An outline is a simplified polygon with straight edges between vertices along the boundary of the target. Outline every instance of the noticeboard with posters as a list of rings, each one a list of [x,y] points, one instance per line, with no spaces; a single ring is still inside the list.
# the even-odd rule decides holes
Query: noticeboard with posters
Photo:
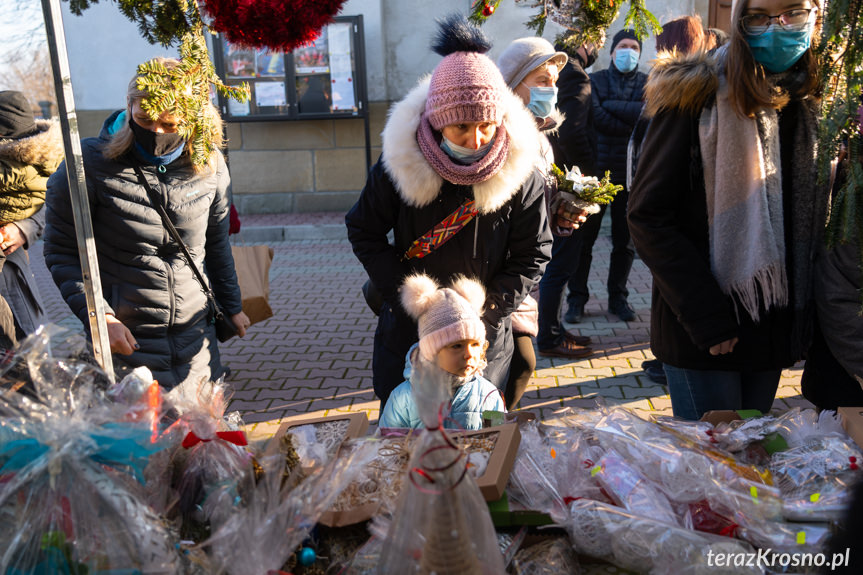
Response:
[[[218,36],[213,38],[214,58],[217,72],[227,85],[236,85],[246,81],[250,85],[251,97],[248,102],[240,103],[220,95],[218,104],[225,121],[251,121],[350,118],[367,117],[368,112],[362,16],[337,16],[332,23],[324,27],[315,42],[287,53],[237,47]]]

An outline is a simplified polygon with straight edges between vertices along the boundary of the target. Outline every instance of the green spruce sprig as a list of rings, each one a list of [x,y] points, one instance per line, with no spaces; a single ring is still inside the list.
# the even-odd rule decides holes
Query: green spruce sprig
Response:
[[[173,68],[166,68],[159,60],[151,60],[139,65],[137,87],[149,94],[141,103],[142,108],[154,120],[167,112],[185,119],[178,127],[178,133],[190,143],[192,161],[197,167],[207,164],[214,151],[213,142],[221,139],[221,134],[216,134],[217,128],[209,105],[211,85],[226,96],[241,102],[247,101],[250,96],[248,85],[226,86],[217,75],[208,54],[206,42],[200,29],[196,29],[184,35],[181,43],[179,65]]]
[[[225,85],[217,75],[211,60],[204,35],[205,27],[196,0],[116,0],[122,13],[137,25],[143,37],[152,44],[160,44],[166,47],[180,44],[180,66],[169,70],[154,60],[138,66],[138,88],[148,92],[149,96],[142,101],[142,108],[155,120],[165,111],[184,118],[184,123],[179,126],[179,133],[190,142],[192,162],[199,167],[206,165],[212,156],[214,146],[216,126],[209,104],[211,86],[227,97],[244,103],[250,99],[250,87],[246,82],[236,86]],[[69,0],[70,10],[77,15],[98,2],[98,0]]]
[[[468,17],[469,21],[476,25],[481,25],[493,15],[497,9],[501,1],[502,0],[475,0],[471,6],[471,11]]]
[[[625,1],[629,1],[629,8],[625,17],[624,26],[633,29],[639,39],[661,32],[661,26],[657,18],[646,8],[644,0],[515,0],[517,4],[527,4],[538,11],[525,25],[541,36],[549,18],[564,28],[564,32],[557,36],[556,42],[562,44],[565,50],[573,51],[583,44],[589,42],[600,44],[606,31],[619,15],[621,7]]]
[[[595,177],[582,175],[577,167],[570,169],[565,167],[565,172],[552,163],[551,170],[557,182],[558,190],[567,192],[586,202],[602,205],[606,205],[612,202],[617,193],[623,190],[623,186],[610,183],[610,172],[606,171],[602,181]]]

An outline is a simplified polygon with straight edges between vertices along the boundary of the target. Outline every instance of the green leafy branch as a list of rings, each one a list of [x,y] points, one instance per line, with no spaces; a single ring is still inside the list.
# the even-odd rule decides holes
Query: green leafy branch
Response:
[[[525,25],[535,31],[538,36],[542,35],[549,18],[565,29],[556,39],[567,51],[572,51],[588,41],[598,45],[603,42],[606,31],[618,16],[624,0],[514,0],[518,4],[526,4],[539,10]],[[626,14],[624,26],[633,30],[639,39],[661,32],[661,26],[657,18],[646,8],[644,0],[628,0],[630,6]],[[483,18],[478,24],[484,22],[488,18]]]
[[[822,183],[830,181],[833,161],[844,147],[846,168],[844,180],[836,191],[826,235],[828,246],[851,241],[856,237],[861,243],[860,261],[863,265],[863,178],[860,125],[856,117],[861,100],[863,80],[859,71],[863,68],[863,36],[859,27],[863,0],[830,0],[823,17],[821,42],[818,49],[822,64],[822,117],[819,129],[819,177]]]
[[[564,166],[566,173],[552,163],[551,170],[557,182],[558,190],[570,193],[586,202],[602,205],[606,205],[612,202],[617,193],[623,190],[623,186],[610,183],[610,172],[606,171],[602,181],[595,177],[582,175],[577,167],[569,169]]]

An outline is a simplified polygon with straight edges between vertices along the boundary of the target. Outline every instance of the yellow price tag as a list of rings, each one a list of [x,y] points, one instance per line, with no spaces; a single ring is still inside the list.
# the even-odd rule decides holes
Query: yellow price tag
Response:
[[[552,459],[555,459],[556,457],[556,453],[555,449],[552,448],[550,452]]]
[[[797,533],[796,537],[796,541],[798,545],[804,545],[806,541],[806,535],[805,531],[801,531]]]
[[[753,499],[757,499],[758,497],[758,491],[756,486],[751,486],[750,489],[750,494]]]
[[[601,470],[601,466],[599,465],[597,465],[593,467],[590,472],[592,477],[599,473]]]
[[[820,498],[820,493],[815,493],[810,496],[810,501],[813,503],[817,503]]]

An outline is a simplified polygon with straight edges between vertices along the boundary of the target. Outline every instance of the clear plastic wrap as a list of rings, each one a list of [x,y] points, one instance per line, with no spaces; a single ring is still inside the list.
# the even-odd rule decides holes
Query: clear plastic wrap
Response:
[[[580,553],[610,562],[620,567],[640,573],[683,575],[717,572],[715,567],[708,564],[708,551],[727,553],[744,553],[753,551],[746,543],[729,538],[688,530],[632,514],[618,507],[582,498],[569,504],[570,514],[565,526],[575,550]],[[752,567],[736,567],[721,571],[725,575],[751,573],[761,573],[760,569]]]
[[[419,437],[409,464],[405,485],[387,534],[378,568],[379,573],[418,573],[442,575],[483,574],[502,574],[504,566],[487,505],[474,480],[468,472],[466,455],[449,436],[443,426],[444,408],[450,398],[449,377],[433,363],[425,361],[417,355],[413,361],[412,388],[415,401],[427,430]]]
[[[857,462],[863,461],[863,454],[853,441],[835,434],[819,436],[810,436],[805,444],[774,454],[771,463],[771,469],[783,497],[783,514],[786,519],[798,521],[829,521],[841,519],[851,500],[851,488],[862,476]]]
[[[616,504],[637,515],[648,517],[660,522],[664,522],[674,525],[678,525],[679,521],[668,500],[663,493],[648,482],[637,470],[613,450],[609,450],[597,463],[591,470],[591,474]]]
[[[349,439],[339,454],[326,465],[315,468],[298,483],[284,476],[285,457],[280,438],[269,441],[259,461],[263,471],[259,481],[247,477],[243,480],[250,484],[243,490],[248,493],[246,500],[240,503],[208,540],[202,543],[217,567],[232,575],[259,575],[281,569],[288,558],[308,535],[320,516],[376,453],[375,446],[367,442],[351,447]],[[235,492],[231,486],[222,486],[228,497]]]
[[[556,521],[561,521],[566,514],[566,503],[572,499],[585,498],[608,501],[597,482],[591,477],[590,470],[605,452],[589,441],[583,427],[563,427],[531,422],[521,427],[521,441],[507,489],[508,495],[525,508],[549,514]]]
[[[166,525],[140,498],[134,477],[140,478],[148,458],[165,446],[152,441],[152,426],[147,417],[129,420],[131,411],[146,415],[147,410],[130,410],[130,403],[113,403],[104,391],[107,377],[91,364],[73,359],[54,358],[50,338],[63,336],[61,331],[49,325],[25,340],[17,351],[18,358],[26,363],[33,386],[31,395],[10,392],[0,397],[0,572],[7,574],[88,573],[177,573],[180,560]],[[133,404],[141,397],[130,396]]]
[[[556,538],[543,541],[534,545],[520,549],[514,557],[512,570],[513,575],[577,575],[583,572],[571,545],[565,538]]]
[[[163,433],[165,440],[171,442],[172,447],[168,455],[154,459],[148,469],[148,480],[152,478],[152,500],[162,497],[161,503],[154,501],[154,506],[171,518],[178,514],[181,520],[181,531],[184,538],[199,541],[208,535],[208,528],[217,527],[232,514],[238,499],[246,495],[240,491],[245,479],[254,473],[253,454],[248,450],[245,433],[240,429],[241,421],[237,412],[225,414],[228,401],[228,390],[225,383],[203,381],[185,382],[166,395],[176,419]]]
[[[521,439],[507,488],[508,497],[519,503],[527,509],[548,513],[554,518],[562,517],[566,512],[563,497],[557,489],[557,482],[552,470],[553,460],[551,455],[552,451],[545,438],[540,432],[538,422],[531,422],[520,427]]]
[[[834,436],[847,439],[847,435],[836,412],[829,410],[818,412],[813,409],[794,408],[776,418],[773,427],[774,431],[780,434],[786,441],[790,449],[808,444],[811,439],[826,436]]]

